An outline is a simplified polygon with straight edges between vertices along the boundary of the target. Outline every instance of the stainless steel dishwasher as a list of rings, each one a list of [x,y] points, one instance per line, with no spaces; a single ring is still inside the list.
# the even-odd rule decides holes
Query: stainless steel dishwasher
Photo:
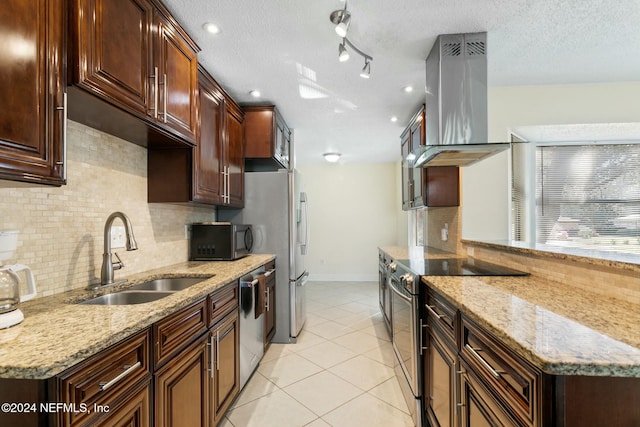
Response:
[[[260,276],[264,277],[265,269],[262,267],[247,274],[240,279],[239,313],[240,321],[240,387],[243,388],[257,367],[264,353],[264,321],[263,308],[259,306],[259,301],[263,301],[260,294]]]

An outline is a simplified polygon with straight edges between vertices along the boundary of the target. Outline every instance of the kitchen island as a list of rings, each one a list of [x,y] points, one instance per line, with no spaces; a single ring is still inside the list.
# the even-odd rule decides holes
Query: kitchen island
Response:
[[[458,423],[465,426],[487,423],[539,426],[546,425],[638,425],[640,421],[640,303],[617,291],[611,280],[619,271],[618,287],[633,285],[633,275],[639,270],[636,265],[612,266],[610,261],[583,262],[598,270],[580,272],[579,258],[567,260],[565,255],[526,253],[532,260],[517,258],[508,253],[479,251],[477,245],[475,252],[491,262],[530,272],[530,276],[449,276],[421,275],[422,312],[420,321],[423,346],[422,382],[424,401],[424,417],[437,424]],[[437,251],[382,246],[381,251],[391,258],[420,265],[419,259],[461,258],[461,254],[444,256]],[[584,287],[591,281],[594,287]]]

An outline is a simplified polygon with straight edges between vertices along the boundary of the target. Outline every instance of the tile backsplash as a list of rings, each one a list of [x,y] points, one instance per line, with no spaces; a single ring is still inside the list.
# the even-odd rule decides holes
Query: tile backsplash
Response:
[[[0,181],[0,230],[14,229],[19,231],[17,251],[7,264],[19,263],[28,265],[34,273],[40,297],[84,287],[99,279],[103,250],[103,232],[106,218],[114,211],[122,211],[130,218],[139,250],[128,252],[123,248],[115,249],[126,266],[115,272],[116,279],[151,269],[188,260],[188,241],[185,236],[185,225],[194,222],[215,220],[215,208],[207,207],[147,203],[147,149],[69,120],[67,142],[67,186],[54,187],[7,181]],[[121,225],[120,220],[116,220],[113,225]]]

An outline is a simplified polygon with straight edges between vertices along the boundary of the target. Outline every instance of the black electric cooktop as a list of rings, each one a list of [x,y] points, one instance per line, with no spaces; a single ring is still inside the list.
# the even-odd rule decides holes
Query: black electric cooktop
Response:
[[[441,259],[434,259],[414,260],[404,259],[395,261],[408,268],[416,274],[430,276],[524,276],[530,274],[521,271],[490,263],[469,258],[445,258]]]

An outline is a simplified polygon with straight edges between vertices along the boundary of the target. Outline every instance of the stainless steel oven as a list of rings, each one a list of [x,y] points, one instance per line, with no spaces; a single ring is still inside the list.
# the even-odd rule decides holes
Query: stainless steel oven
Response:
[[[422,390],[420,368],[422,347],[421,342],[421,329],[419,313],[420,302],[419,287],[419,277],[399,264],[392,270],[388,270],[388,281],[391,294],[392,343],[395,355],[398,363],[395,368],[396,376],[401,387],[411,415],[417,427],[422,425],[422,417],[421,400]]]

